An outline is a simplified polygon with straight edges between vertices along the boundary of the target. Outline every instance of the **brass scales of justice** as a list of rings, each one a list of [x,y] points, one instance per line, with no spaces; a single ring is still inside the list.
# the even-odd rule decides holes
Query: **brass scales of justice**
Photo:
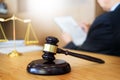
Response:
[[[15,29],[16,31],[15,22],[17,20],[24,23],[28,23],[28,24],[25,36],[24,41],[24,42],[26,45],[35,44],[39,43],[39,41],[36,35],[35,34],[35,33],[32,26],[31,21],[30,19],[21,19],[17,17],[14,15],[11,17],[6,19],[2,18],[0,18],[0,22],[6,22],[12,20],[13,22],[13,36],[14,46],[14,50],[11,51],[13,52],[8,53],[8,56],[13,57],[23,55],[21,53],[16,50],[16,32]],[[1,23],[0,25],[0,29],[3,36],[3,39],[0,39],[0,42],[4,42],[8,41],[8,40],[3,29]],[[30,40],[30,31],[31,31],[32,36],[33,34],[34,40]]]

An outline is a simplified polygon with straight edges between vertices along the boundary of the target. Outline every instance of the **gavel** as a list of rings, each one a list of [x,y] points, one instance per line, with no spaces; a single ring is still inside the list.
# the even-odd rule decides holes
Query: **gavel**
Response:
[[[33,74],[44,75],[54,75],[63,74],[67,73],[71,71],[71,68],[68,62],[64,61],[65,60],[56,59],[54,55],[57,54],[63,54],[73,56],[75,57],[84,59],[90,61],[100,63],[100,64],[105,63],[105,61],[101,59],[87,55],[81,54],[76,53],[68,51],[69,50],[65,50],[58,48],[57,42],[58,44],[59,40],[55,37],[50,36],[46,38],[46,41],[44,45],[43,52],[44,54],[42,56],[43,59],[41,59],[35,60],[28,64],[27,69],[28,72]]]

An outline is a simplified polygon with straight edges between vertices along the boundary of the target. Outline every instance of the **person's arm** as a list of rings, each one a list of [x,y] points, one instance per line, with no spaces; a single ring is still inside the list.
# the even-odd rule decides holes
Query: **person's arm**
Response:
[[[70,42],[66,45],[62,48],[64,48],[69,49],[74,49],[75,50],[79,47],[77,46],[71,41],[72,42]]]
[[[62,48],[72,49],[75,49],[76,45],[72,42],[72,38],[69,34],[64,32],[64,33],[61,34],[62,36],[63,41],[67,44]]]

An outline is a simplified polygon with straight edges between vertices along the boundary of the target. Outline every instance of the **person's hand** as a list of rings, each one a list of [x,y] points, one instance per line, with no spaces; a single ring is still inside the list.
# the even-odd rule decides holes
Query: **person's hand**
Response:
[[[87,33],[89,29],[89,25],[90,26],[88,23],[84,22],[83,22],[81,23],[80,24],[80,28],[81,26],[83,30]]]
[[[60,34],[63,36],[61,36],[65,43],[67,44],[72,41],[72,37],[67,33],[63,32],[65,33]]]

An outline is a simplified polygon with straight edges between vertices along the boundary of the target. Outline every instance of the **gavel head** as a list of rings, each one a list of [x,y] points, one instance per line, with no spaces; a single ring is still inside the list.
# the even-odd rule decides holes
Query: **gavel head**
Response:
[[[43,59],[48,61],[52,61],[55,60],[54,54],[55,55],[57,51],[57,47],[58,45],[57,44],[59,41],[57,38],[50,36],[46,38],[46,42],[45,42],[43,50],[44,54],[42,56]]]

